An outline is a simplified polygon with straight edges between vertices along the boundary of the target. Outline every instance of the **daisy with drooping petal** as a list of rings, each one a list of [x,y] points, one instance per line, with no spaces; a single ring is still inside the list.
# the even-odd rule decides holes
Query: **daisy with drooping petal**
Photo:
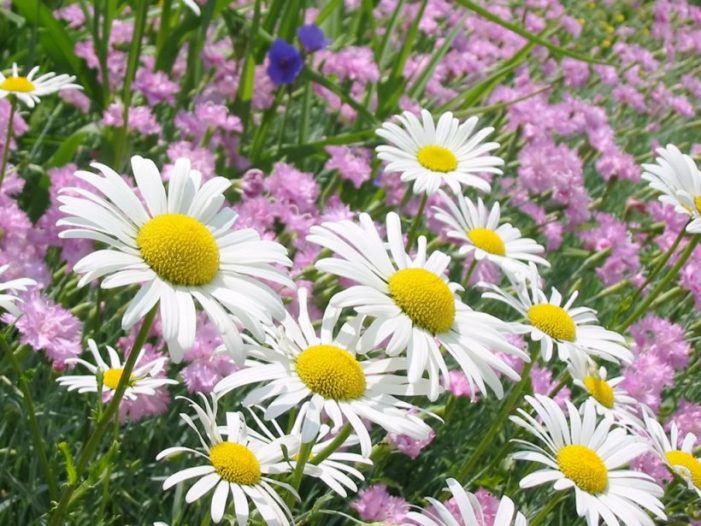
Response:
[[[646,410],[645,417],[645,425],[647,433],[651,440],[654,452],[667,467],[685,480],[689,488],[693,490],[701,497],[701,461],[693,455],[697,441],[696,436],[692,433],[688,433],[682,438],[679,433],[676,423],[672,421],[669,435],[665,432],[661,424]]]
[[[426,497],[427,501],[432,505],[432,509],[426,510],[421,513],[417,512],[409,512],[406,518],[421,526],[485,526],[487,523],[484,512],[480,503],[475,495],[465,490],[457,480],[451,478],[446,481],[459,515],[455,516],[445,504],[431,497]],[[503,496],[499,503],[492,526],[526,526],[528,522],[524,515],[516,510],[514,503],[509,497]]]
[[[432,386],[429,395],[435,399],[441,375],[445,386],[449,383],[449,372],[440,347],[445,348],[464,372],[472,390],[478,389],[486,394],[487,385],[500,397],[504,394],[498,372],[518,381],[519,375],[495,353],[502,352],[527,360],[529,356],[505,340],[504,334],[510,330],[507,324],[490,315],[472,310],[460,301],[456,294],[462,288],[457,284],[448,282],[445,274],[451,258],[437,251],[428,256],[425,237],[419,237],[416,255],[412,258],[405,252],[399,216],[391,212],[387,216],[387,246],[381,239],[369,215],[361,213],[359,224],[351,221],[329,222],[312,228],[307,240],[334,251],[337,257],[320,259],[315,265],[319,269],[360,283],[333,296],[329,303],[337,307],[353,307],[358,314],[372,317],[372,322],[364,333],[361,345],[365,348],[372,348],[387,340],[386,353],[391,357],[407,350],[409,382],[417,382],[426,370]]]
[[[22,302],[22,300],[13,294],[18,291],[23,292],[37,284],[33,279],[27,278],[19,278],[4,282],[0,282],[0,309],[3,309],[15,317],[19,317],[22,313],[16,304]],[[9,267],[9,265],[0,266],[0,275],[4,273]]]
[[[646,512],[650,512],[660,519],[665,520],[664,506],[659,499],[664,492],[648,475],[624,468],[632,459],[649,450],[649,445],[639,437],[629,434],[623,427],[613,427],[613,419],[608,415],[597,423],[597,412],[593,403],[588,402],[583,405],[580,411],[567,400],[567,414],[550,398],[540,395],[524,397],[536,414],[537,418],[522,409],[518,410],[519,416],[512,416],[511,420],[543,442],[544,448],[522,440],[514,440],[529,449],[515,453],[512,458],[545,464],[546,468],[531,473],[520,481],[520,488],[528,488],[552,482],[556,491],[574,489],[577,515],[586,519],[588,526],[598,526],[600,518],[609,526],[618,526],[622,523],[628,526],[654,526],[654,521]]]
[[[659,155],[656,159],[656,164],[642,164],[643,170],[642,178],[650,183],[652,188],[662,193],[658,200],[664,203],[671,204],[677,212],[691,216],[692,220],[686,227],[686,231],[690,233],[701,233],[701,173],[691,157],[681,153],[676,146],[670,144],[663,148],[656,149]]]
[[[384,123],[375,133],[392,144],[377,146],[378,158],[388,162],[385,172],[400,172],[402,182],[413,182],[413,190],[415,194],[423,193],[430,195],[434,193],[444,184],[450,187],[455,194],[459,194],[462,186],[473,187],[486,192],[490,190],[490,185],[485,179],[475,174],[484,173],[502,174],[498,166],[504,165],[503,159],[488,154],[500,146],[495,142],[483,143],[484,139],[492,133],[493,127],[485,128],[474,133],[478,121],[478,117],[472,117],[462,123],[449,112],[442,114],[436,125],[431,115],[425,108],[421,113],[421,121],[412,113],[407,111],[397,117],[401,126],[389,121]]]
[[[67,375],[59,377],[56,381],[62,386],[67,387],[69,391],[76,390],[80,393],[97,392],[99,384],[98,375],[102,375],[102,393],[111,396],[117,388],[123,372],[123,365],[116,350],[110,346],[106,346],[109,357],[109,365],[101,356],[94,340],[88,339],[88,347],[95,361],[95,365],[80,358],[70,358],[64,361],[68,364],[80,364],[89,370],[91,374],[85,375]],[[170,384],[177,384],[177,381],[166,378],[157,377],[158,373],[163,369],[166,358],[156,359],[140,366],[145,351],[142,350],[136,360],[135,365],[124,394],[125,400],[134,400],[141,395],[150,396],[155,394],[157,388]]]
[[[448,226],[447,237],[461,243],[459,254],[464,255],[474,253],[474,258],[478,261],[486,259],[502,267],[513,268],[531,262],[550,267],[549,263],[538,255],[544,252],[544,248],[532,239],[521,237],[520,230],[507,223],[500,225],[500,205],[496,202],[489,211],[480,197],[476,205],[468,198],[462,195],[456,195],[457,206],[451,197],[442,191],[441,194],[445,207],[433,207],[436,212],[435,219]]]
[[[487,290],[482,296],[503,302],[515,309],[527,320],[528,324],[514,324],[514,330],[530,334],[532,341],[541,343],[541,355],[547,362],[553,357],[553,349],[557,348],[559,359],[565,361],[590,356],[617,363],[622,361],[628,363],[632,361],[633,355],[625,345],[625,338],[616,332],[605,329],[598,324],[595,310],[584,307],[572,307],[579,294],[576,290],[563,305],[563,298],[559,291],[553,287],[549,299],[538,284],[539,277],[533,264],[527,273],[508,274],[516,295],[511,294],[493,284],[483,283],[479,284]]]
[[[0,99],[5,98],[10,94],[16,97],[29,107],[32,108],[40,101],[40,97],[51,94],[66,89],[82,89],[81,86],[72,83],[76,77],[64,74],[58,76],[54,73],[47,73],[35,78],[34,77],[38,71],[39,66],[33,67],[27,76],[20,76],[18,70],[17,65],[13,63],[12,73],[9,77],[4,75],[0,71]]]
[[[239,364],[245,360],[239,326],[249,330],[257,338],[264,338],[264,327],[283,317],[285,312],[279,295],[261,279],[294,289],[292,281],[272,265],[290,265],[285,248],[275,242],[262,240],[254,229],[231,229],[237,215],[231,208],[223,207],[230,181],[217,176],[201,185],[201,174],[191,168],[189,159],[177,159],[167,193],[156,165],[149,160],[135,155],[130,162],[143,203],[121,176],[105,165],[92,163],[103,176],[80,170],[75,175],[97,189],[95,193],[79,188],[70,188],[60,196],[60,210],[69,216],[57,223],[70,228],[60,233],[61,237],[90,239],[106,243],[109,248],[96,251],[81,259],[73,269],[82,275],[80,286],[106,275],[101,287],[112,288],[139,283],[141,288],[131,301],[122,319],[122,327],[127,331],[159,303],[163,336],[176,364],[194,343],[196,327],[196,301],[208,315]]]
[[[573,379],[574,383],[586,391],[594,402],[598,412],[605,415],[609,414],[620,424],[639,429],[643,427],[643,423],[637,415],[640,406],[637,400],[630,395],[620,384],[625,380],[623,376],[607,379],[607,369],[602,366],[597,368],[596,364],[585,355],[577,354],[572,356],[568,364],[568,369]]]
[[[329,306],[324,315],[319,336],[308,315],[306,288],[298,291],[299,303],[299,316],[296,321],[289,313],[277,329],[268,330],[267,347],[251,348],[246,367],[222,379],[213,390],[220,395],[249,384],[262,383],[243,399],[244,406],[262,405],[266,407],[264,417],[270,420],[302,405],[296,420],[304,444],[313,441],[319,433],[324,418],[331,420],[333,432],[338,432],[347,420],[359,438],[363,455],[368,456],[373,443],[362,419],[381,426],[390,432],[408,435],[416,439],[425,439],[432,430],[420,418],[408,412],[414,407],[399,400],[396,396],[428,395],[430,385],[424,378],[410,384],[405,375],[406,359],[397,357],[378,359],[367,358],[357,353],[362,334],[361,329],[363,318],[357,317],[336,330],[340,309]]]
[[[226,432],[222,433],[217,425],[217,401],[215,396],[211,405],[203,395],[203,407],[189,400],[203,430],[203,434],[190,416],[181,414],[184,421],[198,434],[203,450],[197,450],[185,447],[171,447],[158,454],[157,461],[182,451],[193,454],[205,460],[203,465],[184,469],[170,476],[164,481],[163,490],[168,489],[183,481],[195,478],[199,479],[187,492],[185,497],[186,503],[192,503],[214,489],[211,504],[211,518],[217,524],[223,517],[230,493],[237,522],[241,526],[247,525],[251,511],[249,505],[250,500],[264,522],[269,525],[286,526],[292,523],[291,512],[273,486],[278,486],[296,495],[293,487],[267,476],[274,473],[291,473],[294,469],[294,463],[286,459],[286,453],[292,455],[298,450],[299,440],[292,436],[286,435],[271,439],[269,429],[265,435],[248,428],[242,414],[230,412],[226,413]]]

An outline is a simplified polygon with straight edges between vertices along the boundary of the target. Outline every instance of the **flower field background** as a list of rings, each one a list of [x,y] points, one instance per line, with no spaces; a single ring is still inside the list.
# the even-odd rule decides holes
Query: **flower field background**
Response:
[[[74,2],[14,0],[0,3],[0,524],[237,524],[485,526],[701,524],[701,170],[701,4],[692,1],[446,0],[191,0]]]

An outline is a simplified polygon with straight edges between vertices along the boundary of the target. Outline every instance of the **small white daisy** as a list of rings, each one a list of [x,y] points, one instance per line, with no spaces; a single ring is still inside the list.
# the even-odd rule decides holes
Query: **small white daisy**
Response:
[[[553,348],[557,348],[559,359],[565,361],[576,355],[592,356],[616,363],[632,361],[632,353],[625,345],[625,338],[618,333],[605,329],[598,324],[595,310],[584,307],[572,307],[579,294],[576,290],[563,305],[563,298],[559,291],[553,287],[549,299],[538,284],[540,277],[532,264],[528,273],[507,273],[516,295],[511,294],[494,284],[483,283],[479,285],[488,290],[482,296],[503,302],[515,309],[527,320],[528,324],[513,324],[513,330],[529,334],[532,341],[541,343],[541,355],[547,362],[553,357]]]
[[[249,330],[257,338],[264,338],[263,327],[284,316],[285,312],[279,294],[263,281],[294,288],[292,281],[272,265],[291,265],[286,249],[277,242],[262,240],[254,229],[232,229],[237,214],[224,205],[224,193],[231,184],[229,180],[217,176],[201,185],[201,174],[192,168],[188,159],[177,159],[167,193],[156,165],[150,160],[135,156],[130,160],[141,198],[131,189],[122,177],[107,166],[97,163],[92,164],[103,176],[80,170],[75,175],[95,187],[96,193],[79,188],[68,188],[59,198],[62,212],[70,216],[58,221],[58,225],[70,227],[61,233],[62,238],[86,238],[106,243],[108,247],[85,256],[75,266],[75,271],[82,274],[80,286],[107,275],[102,282],[102,288],[112,288],[141,283],[141,288],[131,301],[122,319],[122,327],[127,331],[159,302],[163,336],[176,364],[194,343],[196,327],[196,301],[205,311],[220,333],[226,346],[240,365],[245,360],[239,326]]]
[[[419,417],[408,413],[414,407],[399,400],[395,396],[428,395],[429,383],[422,378],[410,384],[405,376],[406,360],[402,358],[373,359],[357,354],[363,318],[357,317],[336,330],[340,309],[328,307],[324,314],[319,336],[308,315],[306,289],[299,289],[299,315],[296,321],[289,313],[277,329],[268,331],[267,347],[252,347],[245,367],[223,379],[215,386],[214,392],[221,395],[246,385],[262,383],[243,399],[243,406],[266,405],[264,416],[268,421],[302,405],[297,417],[303,442],[308,443],[316,438],[321,428],[323,416],[331,420],[334,432],[338,432],[347,420],[359,438],[363,455],[369,456],[372,445],[370,435],[362,419],[379,425],[390,432],[408,435],[418,440],[425,439],[432,430]]]
[[[432,505],[432,509],[425,510],[421,513],[412,511],[407,514],[406,518],[421,526],[482,526],[487,524],[483,509],[475,495],[465,490],[456,479],[447,479],[447,484],[458,510],[459,516],[454,516],[445,504],[431,497],[426,497],[427,501]],[[528,522],[524,515],[516,510],[514,503],[509,497],[503,496],[500,501],[493,521],[491,526],[526,526]]]
[[[695,491],[701,498],[701,461],[693,455],[698,438],[692,433],[687,433],[684,437],[680,436],[678,428],[675,422],[671,423],[669,437],[661,425],[650,413],[646,411],[645,418],[645,425],[655,453],[662,462],[686,481],[689,488]]]
[[[686,231],[690,233],[701,233],[701,173],[691,157],[681,153],[676,146],[670,144],[665,148],[658,148],[657,153],[656,164],[642,164],[643,170],[642,178],[650,183],[652,188],[662,193],[658,200],[674,206],[676,211],[690,216],[693,220],[686,226]]]
[[[456,195],[457,206],[451,197],[440,191],[445,207],[433,207],[436,212],[435,219],[448,226],[447,237],[460,243],[459,254],[466,255],[473,253],[477,262],[486,259],[502,267],[512,268],[531,262],[550,267],[549,263],[538,255],[544,253],[544,248],[532,239],[521,237],[520,230],[507,223],[500,225],[500,205],[496,202],[489,211],[480,197],[475,205],[472,200],[462,195]]]
[[[462,124],[450,112],[442,114],[436,126],[430,113],[424,109],[421,113],[421,121],[413,114],[407,111],[397,117],[402,127],[390,121],[384,123],[375,133],[392,144],[377,146],[378,157],[388,163],[384,171],[401,173],[401,180],[405,182],[414,182],[413,189],[415,194],[423,193],[430,195],[434,193],[445,183],[454,193],[459,194],[462,186],[473,187],[486,192],[490,190],[490,184],[484,179],[475,174],[484,173],[502,174],[499,167],[504,163],[503,159],[488,154],[500,146],[495,142],[483,143],[484,139],[492,133],[493,127],[484,128],[473,135],[478,121],[478,117],[471,117]]]
[[[643,428],[643,423],[637,415],[640,405],[620,384],[625,380],[623,376],[607,379],[607,369],[603,366],[597,368],[596,364],[585,355],[578,354],[573,356],[567,366],[575,384],[585,390],[593,401],[599,413],[603,415],[610,414],[619,424],[638,429]]]
[[[0,283],[0,309],[3,309],[15,317],[21,316],[21,309],[15,304],[23,301],[13,294],[18,291],[23,292],[37,284],[35,280],[28,278],[19,278]],[[0,275],[4,273],[9,267],[9,265],[4,265],[0,267]]]
[[[440,346],[454,359],[465,374],[472,390],[478,389],[486,394],[486,384],[501,398],[504,389],[497,373],[503,374],[515,381],[520,376],[496,354],[501,351],[528,360],[526,354],[506,341],[504,334],[510,330],[506,323],[490,315],[472,310],[461,301],[455,292],[463,289],[458,284],[450,283],[445,274],[451,258],[437,251],[427,256],[425,236],[419,237],[416,255],[412,258],[405,252],[399,216],[390,212],[386,218],[388,244],[384,243],[369,215],[361,214],[357,223],[351,221],[329,222],[312,228],[308,240],[334,252],[337,256],[319,260],[315,265],[319,270],[340,276],[360,283],[333,296],[329,303],[337,307],[353,307],[358,314],[370,316],[373,320],[363,335],[362,347],[375,347],[386,340],[385,352],[391,357],[407,350],[409,382],[417,382],[426,370],[432,385],[430,393],[434,399],[438,391],[439,376],[443,376],[444,385],[449,382],[448,369]]]
[[[59,377],[56,381],[62,386],[67,387],[69,391],[77,390],[79,393],[98,392],[98,375],[102,375],[102,394],[111,396],[117,388],[123,372],[123,365],[116,350],[110,346],[106,346],[109,357],[109,365],[101,356],[94,340],[88,339],[88,347],[95,360],[95,365],[80,358],[70,358],[65,361],[69,364],[80,364],[89,370],[91,374],[87,375],[67,375]],[[177,384],[177,381],[166,378],[159,378],[155,376],[163,370],[166,359],[165,357],[159,358],[144,364],[140,365],[144,355],[144,350],[142,350],[136,360],[135,365],[123,397],[128,400],[134,400],[141,395],[151,396],[156,393],[155,389],[169,384]]]
[[[34,77],[39,70],[39,66],[33,67],[27,76],[20,76],[18,70],[17,65],[13,63],[12,73],[9,77],[4,75],[0,71],[0,99],[5,98],[10,94],[16,97],[29,107],[32,108],[40,101],[40,97],[51,94],[66,89],[82,89],[81,86],[72,83],[76,78],[65,74],[59,75],[52,73],[47,73],[35,78]]]
[[[273,438],[269,430],[262,434],[248,428],[242,413],[226,412],[226,432],[222,433],[217,425],[217,402],[215,397],[211,406],[203,395],[203,407],[190,400],[190,405],[195,412],[202,428],[202,434],[191,417],[181,413],[181,418],[196,432],[201,442],[202,450],[197,450],[186,447],[171,447],[158,454],[157,460],[182,452],[191,453],[205,460],[204,465],[184,469],[170,476],[164,482],[162,489],[166,490],[185,480],[200,478],[186,493],[185,499],[187,503],[192,503],[214,489],[211,504],[211,518],[217,524],[224,516],[228,498],[231,493],[237,523],[241,526],[247,525],[251,513],[249,500],[267,525],[286,526],[292,523],[291,512],[272,485],[281,487],[297,496],[293,488],[287,484],[274,479],[267,475],[291,473],[296,465],[286,457],[298,451],[299,440],[293,436],[285,435]]]
[[[597,423],[597,412],[593,403],[588,402],[583,405],[580,411],[567,400],[567,414],[550,398],[540,395],[524,397],[536,414],[537,418],[522,409],[518,410],[519,416],[512,416],[511,420],[534,435],[544,443],[544,448],[522,440],[515,440],[529,450],[514,453],[512,458],[545,464],[546,468],[531,473],[520,481],[520,488],[528,488],[552,482],[556,491],[574,489],[577,515],[586,519],[588,526],[598,526],[600,518],[609,526],[618,526],[622,523],[628,526],[654,526],[654,522],[645,509],[660,519],[665,520],[664,506],[659,499],[664,491],[646,474],[626,469],[626,465],[637,456],[649,450],[649,445],[639,437],[630,434],[622,427],[612,427],[613,419],[608,415]]]

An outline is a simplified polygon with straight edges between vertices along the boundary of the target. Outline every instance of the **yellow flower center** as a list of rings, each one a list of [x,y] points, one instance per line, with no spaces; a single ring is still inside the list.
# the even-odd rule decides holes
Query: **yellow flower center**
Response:
[[[260,481],[261,477],[260,463],[252,451],[244,445],[230,442],[222,442],[211,448],[209,455],[211,463],[220,477],[228,482],[241,485],[255,485]]]
[[[551,304],[545,303],[534,305],[528,309],[527,316],[532,325],[551,337],[559,340],[574,341],[576,337],[576,326],[574,321],[566,311],[561,307]]]
[[[689,471],[693,483],[697,488],[701,488],[701,462],[690,454],[679,450],[673,450],[675,451],[670,451],[665,454],[667,461],[674,467],[680,466]]]
[[[584,385],[592,397],[604,406],[610,409],[614,407],[614,391],[607,381],[601,378],[597,378],[592,376],[586,376],[583,380]]]
[[[361,366],[353,354],[341,348],[331,345],[314,345],[303,351],[297,358],[295,364],[297,374],[304,384],[312,391],[319,394],[327,399],[342,400],[355,400],[364,394],[366,387],[365,375]]]
[[[11,92],[19,92],[26,93],[35,91],[35,87],[33,83],[25,77],[17,76],[19,77],[7,77],[0,85],[0,90]]]
[[[594,495],[604,492],[608,486],[608,471],[603,461],[597,453],[589,447],[581,445],[569,445],[560,449],[557,454],[557,461],[560,469],[564,475],[575,483],[580,489]]]
[[[211,282],[217,274],[219,267],[219,249],[215,238],[205,225],[196,219],[182,214],[163,214],[153,218],[141,227],[136,239],[141,255],[147,264],[162,278],[175,285],[190,286],[200,286]]]
[[[436,145],[428,145],[419,149],[417,156],[419,163],[425,168],[437,172],[450,172],[456,169],[458,164],[457,158],[452,151],[444,147]]]
[[[103,372],[103,385],[115,391],[117,388],[123,372],[123,368],[111,368]],[[132,386],[136,378],[132,375],[131,376],[127,386]]]
[[[473,245],[491,254],[502,256],[505,256],[505,245],[502,239],[495,231],[485,228],[475,228],[468,231],[467,235]]]
[[[701,213],[701,194],[700,196],[696,196],[694,199],[694,203],[697,211]]]
[[[453,294],[447,284],[437,275],[422,268],[406,268],[398,271],[391,276],[388,283],[390,295],[394,301],[411,320],[417,326],[434,334],[446,332],[452,327],[455,316],[455,300]]]

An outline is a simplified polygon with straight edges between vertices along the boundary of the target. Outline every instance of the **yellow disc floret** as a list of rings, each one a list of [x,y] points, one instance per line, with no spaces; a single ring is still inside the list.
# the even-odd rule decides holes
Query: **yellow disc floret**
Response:
[[[580,489],[594,495],[604,492],[608,486],[608,471],[601,457],[592,449],[586,446],[580,445],[569,445],[560,449],[557,454],[557,462],[562,473],[576,484]]]
[[[15,92],[26,93],[32,92],[36,89],[34,85],[30,80],[25,77],[18,76],[16,77],[9,77],[4,80],[0,85],[0,90],[11,92]]]
[[[696,196],[694,199],[694,203],[697,211],[700,213],[701,213],[701,194],[700,196]]]
[[[417,158],[420,164],[427,169],[436,172],[450,172],[456,169],[458,164],[457,158],[452,151],[444,147],[436,145],[428,145],[421,147],[417,153]]]
[[[675,468],[680,467],[685,468],[689,475],[693,483],[696,487],[701,489],[701,461],[700,461],[689,453],[678,450],[670,451],[665,454],[667,460],[671,466]]]
[[[417,326],[434,334],[446,332],[452,327],[455,316],[455,299],[450,289],[440,276],[422,268],[408,268],[400,270],[391,276],[388,283],[390,295],[394,301],[411,320]]]
[[[257,458],[251,450],[245,446],[241,444],[229,442],[222,442],[211,448],[209,455],[211,463],[220,477],[228,482],[241,485],[256,485],[261,479],[261,473],[260,464]]]
[[[111,368],[103,372],[103,385],[111,389],[116,390],[117,388],[123,372],[123,368]],[[133,375],[132,375],[128,383],[129,386],[133,385],[135,379]]]
[[[159,276],[172,284],[186,286],[200,286],[211,282],[217,274],[219,266],[219,248],[214,237],[204,224],[192,217],[181,214],[163,214],[153,218],[141,227],[136,239],[141,255],[145,261]]]
[[[494,255],[504,256],[506,252],[504,243],[500,236],[495,231],[485,228],[473,228],[466,233],[468,237],[474,246]]]
[[[604,406],[610,409],[614,407],[614,392],[612,388],[605,379],[599,378],[592,376],[586,376],[583,380],[583,384],[592,397]]]
[[[362,367],[353,354],[341,348],[331,345],[315,345],[304,350],[297,358],[295,364],[297,374],[304,384],[312,391],[327,399],[340,400],[355,400],[364,394],[366,387],[366,379]]]
[[[566,311],[560,306],[545,303],[534,305],[528,309],[527,316],[532,325],[551,337],[556,339],[568,341],[574,341],[576,337],[576,326],[574,321]]]

